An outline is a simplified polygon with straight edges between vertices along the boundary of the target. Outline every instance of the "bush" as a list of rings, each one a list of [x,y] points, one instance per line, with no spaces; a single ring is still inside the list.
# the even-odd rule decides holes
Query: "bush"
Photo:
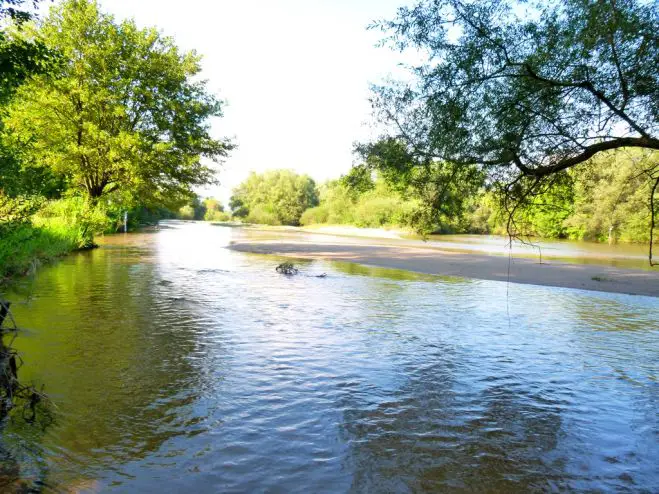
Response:
[[[103,230],[108,220],[101,208],[92,208],[80,197],[48,202],[38,213],[33,216],[32,221],[3,228],[0,246],[0,281],[13,276],[25,274],[42,262],[46,262],[77,249],[93,247],[93,234]]]
[[[269,225],[281,225],[280,221],[276,214],[261,206],[257,205],[251,209],[246,219],[247,222],[251,223]]]
[[[300,219],[300,224],[304,226],[315,224],[319,224],[328,223],[329,213],[327,205],[322,205],[313,208],[307,209],[302,215]]]
[[[321,190],[321,206],[326,206],[328,214],[325,222],[329,224],[350,224],[354,223],[354,212],[356,205],[356,200],[353,193],[346,188],[340,181],[333,181],[324,185]]]
[[[360,200],[355,211],[355,224],[360,227],[373,227],[375,228],[387,225],[397,225],[401,215],[398,213],[401,207],[401,203],[400,199],[393,197],[373,197]]]
[[[179,219],[186,220],[194,220],[195,216],[195,211],[193,207],[189,205],[187,205],[180,208],[177,215]]]
[[[112,227],[112,223],[103,204],[92,205],[89,201],[81,197],[73,197],[49,202],[32,218],[32,223],[35,227],[45,229],[57,235],[69,238],[77,249],[88,248],[94,246],[93,240],[94,235],[106,231]]]
[[[222,222],[229,221],[231,218],[229,214],[223,211],[212,209],[207,209],[204,215],[204,220],[214,222]]]
[[[0,281],[13,276],[25,274],[42,262],[46,262],[76,249],[76,233],[61,228],[39,227],[34,227],[28,224],[24,224],[11,231],[5,231],[0,246]]]

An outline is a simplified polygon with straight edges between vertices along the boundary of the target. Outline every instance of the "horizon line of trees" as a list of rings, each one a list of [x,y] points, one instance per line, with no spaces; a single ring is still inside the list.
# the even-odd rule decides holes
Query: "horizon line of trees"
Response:
[[[443,192],[445,203],[429,207],[427,196],[434,196],[440,186],[426,180],[426,187],[420,192],[415,178],[375,172],[362,165],[354,167],[346,176],[317,185],[308,175],[299,175],[291,170],[270,170],[260,174],[252,172],[247,179],[234,189],[227,212],[218,221],[237,220],[253,224],[306,226],[316,224],[346,224],[362,227],[403,227],[425,234],[449,233],[507,234],[509,230],[507,210],[496,190],[484,174],[472,176],[469,186]],[[659,153],[639,150],[617,150],[597,157],[560,175],[546,190],[516,212],[514,228],[519,236],[602,241],[649,242],[650,206],[647,198],[651,185],[642,172],[649,162],[659,159]],[[188,214],[186,219],[206,219],[203,214]]]

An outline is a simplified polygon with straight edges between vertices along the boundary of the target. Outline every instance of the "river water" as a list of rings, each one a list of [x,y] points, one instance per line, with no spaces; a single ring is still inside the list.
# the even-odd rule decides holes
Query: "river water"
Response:
[[[420,275],[343,263],[304,262],[299,276],[288,277],[276,274],[277,258],[237,253],[225,248],[237,231],[227,227],[171,222],[158,232],[109,237],[101,249],[69,256],[57,264],[40,269],[36,278],[16,286],[10,297],[21,331],[14,343],[25,363],[18,373],[22,381],[43,384],[53,404],[54,421],[46,427],[13,420],[5,424],[0,444],[5,464],[0,490],[9,491],[19,485],[54,492],[408,492],[659,491],[659,298]]]

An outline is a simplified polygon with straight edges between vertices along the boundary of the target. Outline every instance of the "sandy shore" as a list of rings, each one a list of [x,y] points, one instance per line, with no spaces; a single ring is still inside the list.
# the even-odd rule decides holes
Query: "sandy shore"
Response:
[[[347,243],[332,242],[329,236],[327,241],[311,243],[293,239],[275,240],[248,239],[233,242],[229,247],[237,251],[265,254],[275,254],[293,258],[339,260],[375,266],[402,269],[422,273],[444,275],[542,285],[651,296],[659,297],[659,272],[616,268],[598,265],[571,264],[552,261],[540,263],[536,260],[525,258],[513,258],[509,263],[509,258],[504,256],[459,253],[419,247],[374,244],[367,241]]]

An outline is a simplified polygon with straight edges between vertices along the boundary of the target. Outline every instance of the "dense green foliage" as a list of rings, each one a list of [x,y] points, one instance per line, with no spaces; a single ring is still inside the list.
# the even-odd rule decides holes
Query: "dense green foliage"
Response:
[[[514,217],[516,231],[528,235],[550,238],[567,238],[579,240],[638,242],[649,243],[651,215],[649,197],[651,184],[647,179],[647,169],[658,166],[659,153],[634,150],[619,150],[600,155],[586,163],[556,176],[550,185],[532,197],[524,205],[519,207]],[[500,198],[491,191],[480,195],[471,209],[469,227],[471,231],[482,233],[507,233],[510,218]]]
[[[229,221],[232,217],[224,211],[224,208],[220,201],[212,197],[207,198],[202,200],[199,196],[195,196],[190,203],[183,206],[179,209],[176,215],[177,218],[185,220],[201,220],[215,222],[222,222]]]
[[[35,77],[19,88],[5,120],[6,132],[3,140],[21,149],[25,167],[48,167],[56,174],[66,177],[69,188],[82,190],[90,199],[97,199],[113,192],[123,201],[137,200],[151,204],[171,204],[191,194],[191,186],[211,183],[214,179],[213,170],[199,161],[203,157],[215,159],[225,156],[230,144],[210,138],[207,121],[210,117],[221,116],[221,104],[205,90],[205,83],[195,79],[200,71],[199,58],[195,53],[181,53],[171,39],[163,36],[155,29],[138,29],[133,21],[115,22],[111,16],[101,13],[95,1],[68,0],[52,10],[49,17],[22,35],[39,35],[48,47],[59,52],[66,61],[55,74]]]
[[[209,119],[222,115],[222,104],[206,90],[206,82],[199,79],[200,57],[193,52],[181,52],[171,39],[153,28],[139,29],[132,20],[120,22],[100,11],[96,0],[66,0],[51,9],[44,21],[33,21],[20,0],[0,0],[0,16],[8,19],[0,33],[0,215],[0,278],[27,270],[39,259],[46,259],[77,248],[92,247],[94,233],[116,231],[123,226],[124,212],[128,212],[129,226],[158,221],[194,198],[193,187],[215,182],[215,171],[208,163],[224,158],[233,144],[210,136]],[[211,204],[201,212],[213,220],[221,216],[220,204]]]
[[[409,81],[374,87],[373,104],[376,117],[387,129],[380,140],[357,146],[366,162],[381,159],[374,168],[407,177],[416,169],[427,170],[431,164],[441,170],[439,174],[459,188],[472,178],[472,173],[462,170],[477,167],[486,177],[486,185],[496,193],[505,213],[518,213],[533,207],[543,193],[561,186],[565,179],[560,174],[614,149],[659,149],[659,45],[656,34],[659,30],[659,12],[654,1],[630,0],[611,2],[579,0],[524,1],[516,0],[421,0],[413,6],[400,9],[396,19],[375,24],[387,34],[387,41],[397,50],[413,50],[426,60],[411,69]],[[659,192],[659,171],[653,161],[639,173],[650,186],[642,185],[643,190]],[[515,227],[529,223],[527,217],[507,220],[510,233],[519,234]],[[432,198],[424,202],[431,211],[444,205],[445,201],[432,202]],[[403,145],[404,149],[392,153],[390,142]],[[545,201],[547,210],[558,210]]]
[[[252,172],[244,182],[234,189],[230,204],[234,216],[251,223],[274,225],[299,225],[301,216],[305,210],[318,204],[318,200],[315,182],[306,175],[299,175],[290,170],[272,170],[261,174]]]
[[[408,149],[404,141],[400,139],[386,138],[359,148],[365,158],[364,163],[352,170],[345,180],[353,188],[363,190],[364,177],[374,172],[394,191],[398,192],[404,198],[413,198],[419,203],[409,219],[410,225],[420,232],[453,230],[459,222],[470,201],[485,183],[485,174],[475,165],[460,165],[417,156]]]
[[[319,187],[320,204],[305,211],[300,220],[301,225],[320,224],[352,224],[360,227],[409,226],[411,222],[411,217],[417,205],[414,201],[404,199],[401,195],[396,193],[382,180],[375,182],[372,187],[362,192],[354,191],[341,180],[334,180],[326,183]]]
[[[585,166],[574,170],[574,213],[563,222],[568,228],[570,238],[597,240],[617,240],[639,242],[648,242],[650,235],[651,208],[648,200],[651,190],[651,184],[647,178],[648,170],[659,170],[659,152],[620,151],[602,156]]]
[[[566,238],[578,240],[641,242],[649,242],[650,205],[647,199],[651,185],[645,177],[648,167],[659,162],[658,153],[637,151],[619,150],[601,155],[582,165],[555,176],[554,180],[517,210],[513,220],[515,230],[524,235],[546,238]],[[393,175],[394,181],[381,177],[373,181],[367,167],[361,166],[342,179],[328,182],[318,187],[319,205],[304,212],[300,221],[302,225],[323,224],[347,224],[365,227],[400,227],[423,232],[505,234],[510,230],[506,201],[484,182],[452,206],[451,212],[441,216],[434,215],[420,226],[419,218],[426,218],[427,207],[423,198],[418,196],[416,186],[403,187],[398,174]]]
[[[375,89],[378,107],[387,121],[396,122],[399,135],[419,154],[429,155],[450,162],[501,167],[516,167],[520,172],[535,176],[548,175],[574,166],[603,151],[628,146],[659,149],[658,127],[659,123],[659,46],[656,41],[659,19],[656,3],[637,0],[611,2],[572,0],[531,1],[505,0],[423,0],[412,8],[402,8],[395,20],[379,24],[397,48],[415,47],[428,54],[427,62],[415,69],[415,81],[405,86],[388,86]]]

